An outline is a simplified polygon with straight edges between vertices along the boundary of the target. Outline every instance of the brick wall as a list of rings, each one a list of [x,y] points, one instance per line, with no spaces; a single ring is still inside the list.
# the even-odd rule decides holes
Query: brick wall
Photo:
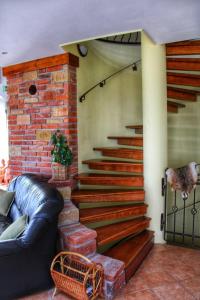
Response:
[[[63,54],[49,58],[39,59],[40,63],[30,62],[14,66],[6,67],[3,71],[7,78],[8,92],[8,118],[9,140],[9,152],[12,177],[29,172],[43,175],[46,177],[51,177],[51,157],[50,152],[52,147],[49,142],[52,132],[60,128],[66,136],[69,145],[73,152],[74,159],[70,170],[71,178],[77,173],[78,148],[77,141],[77,110],[76,103],[77,97],[76,68],[78,65],[78,60],[70,54]],[[36,85],[37,91],[35,95],[30,95],[29,88],[32,84]],[[64,55],[68,55],[67,59],[63,59]]]

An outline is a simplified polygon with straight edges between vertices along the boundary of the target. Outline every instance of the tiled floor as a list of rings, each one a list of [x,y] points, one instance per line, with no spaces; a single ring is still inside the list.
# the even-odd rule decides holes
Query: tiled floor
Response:
[[[157,300],[161,299],[166,300],[200,300],[200,251],[167,245],[155,245],[153,249],[135,274],[126,286],[114,300]],[[32,296],[23,298],[23,300],[42,300],[40,299],[48,300],[52,299],[53,290]],[[60,293],[53,299],[58,300],[70,300],[70,298]]]

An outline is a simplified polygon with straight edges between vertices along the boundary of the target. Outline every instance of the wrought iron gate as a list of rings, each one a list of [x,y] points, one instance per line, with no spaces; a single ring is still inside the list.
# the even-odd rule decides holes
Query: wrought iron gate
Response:
[[[181,193],[178,191],[171,191],[171,189],[167,183],[167,177],[163,178],[163,194],[165,198],[165,203],[163,223],[164,239],[169,243],[182,245],[192,247],[196,247],[200,248],[200,178],[198,174],[198,180],[196,188],[191,193],[188,198],[184,200],[181,196]]]

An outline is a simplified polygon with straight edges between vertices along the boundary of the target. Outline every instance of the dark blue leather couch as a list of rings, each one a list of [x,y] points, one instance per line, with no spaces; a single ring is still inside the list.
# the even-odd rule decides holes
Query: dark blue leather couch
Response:
[[[4,300],[11,299],[15,299],[32,293],[41,290],[47,289],[53,284],[50,275],[50,264],[56,252],[57,230],[58,213],[63,209],[63,199],[57,190],[51,187],[34,175],[29,174],[25,174],[14,179],[9,186],[9,191],[15,191],[15,198],[9,213],[9,217],[14,221],[20,216],[26,214],[29,219],[25,232],[19,238],[0,242],[0,299]]]

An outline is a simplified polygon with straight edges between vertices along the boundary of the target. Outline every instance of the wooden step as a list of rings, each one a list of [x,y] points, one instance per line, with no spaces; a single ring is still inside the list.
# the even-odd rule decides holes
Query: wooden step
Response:
[[[143,158],[143,151],[139,149],[135,149],[121,148],[101,147],[97,147],[92,150],[98,151],[102,151],[101,152],[103,156],[113,157],[124,158],[136,160],[142,160]]]
[[[188,41],[172,43],[166,45],[166,54],[167,56],[174,55],[191,55],[200,54],[200,40]]]
[[[123,186],[142,187],[143,185],[143,176],[135,175],[121,175],[109,174],[89,173],[81,173],[76,176],[76,179],[80,181],[81,184],[94,185],[106,185]]]
[[[72,201],[77,204],[80,203],[91,203],[118,202],[129,202],[133,201],[138,202],[143,202],[145,194],[144,190],[130,190],[114,189],[116,190],[108,189],[100,189],[92,190],[85,189],[81,190],[74,190],[72,193]]]
[[[145,230],[145,231],[136,236],[117,245],[110,249],[104,253],[105,255],[124,262],[125,264],[125,271],[126,283],[136,271],[139,266],[142,262],[145,257],[151,249],[153,245],[154,241],[154,233],[151,231]]]
[[[174,72],[167,72],[167,84],[181,85],[197,87],[200,87],[200,75],[196,74],[177,73]]]
[[[108,207],[90,208],[79,209],[80,215],[80,222],[84,224],[93,223],[103,221],[113,220],[130,217],[135,217],[142,216],[146,213],[147,209],[147,205],[145,204],[139,204],[135,205],[125,205]]]
[[[200,58],[168,58],[167,61],[167,69],[170,70],[176,70],[193,71],[200,71]]]
[[[143,137],[132,137],[118,136],[114,137],[116,136],[109,136],[108,139],[116,139],[118,144],[121,145],[138,146],[143,146]]]
[[[173,106],[169,106],[168,104],[167,108],[167,112],[172,113],[178,113],[178,107]]]
[[[115,224],[108,225],[100,227],[95,229],[97,233],[97,243],[98,247],[100,247],[115,241],[117,241],[124,238],[137,233],[141,232],[149,227],[150,219],[150,218],[145,217],[141,217],[136,219],[122,222]]]
[[[170,98],[178,100],[191,101],[197,101],[197,95],[200,93],[197,91],[186,89],[177,88],[169,86],[167,88],[167,97]]]
[[[129,162],[120,161],[104,160],[98,159],[95,159],[91,160],[86,160],[81,163],[86,164],[87,164],[90,169],[103,170],[110,171],[125,172],[129,172],[142,173],[143,171],[143,164],[139,163]]]
[[[134,129],[136,134],[143,134],[143,126],[141,125],[127,125],[126,128],[130,129]]]
[[[171,101],[167,101],[167,111],[170,112],[177,113],[179,108],[183,108],[186,106],[183,104]]]

